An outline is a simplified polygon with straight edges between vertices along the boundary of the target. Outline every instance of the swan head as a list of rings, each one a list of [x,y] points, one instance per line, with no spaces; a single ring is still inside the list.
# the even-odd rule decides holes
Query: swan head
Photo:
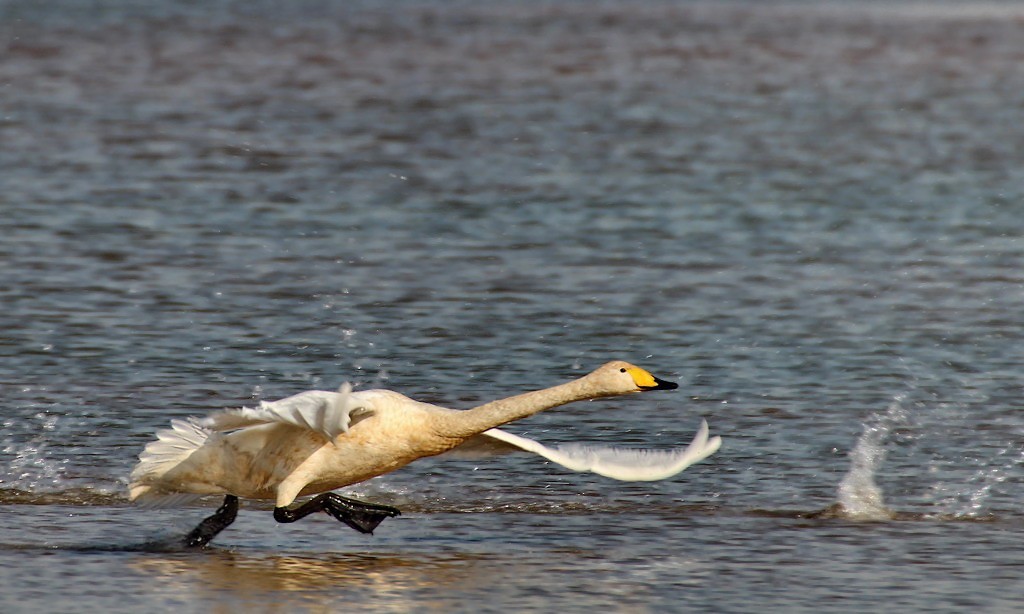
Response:
[[[603,365],[591,373],[588,378],[592,378],[602,394],[614,395],[653,390],[668,390],[678,388],[678,384],[657,378],[644,369],[624,361],[613,361]]]

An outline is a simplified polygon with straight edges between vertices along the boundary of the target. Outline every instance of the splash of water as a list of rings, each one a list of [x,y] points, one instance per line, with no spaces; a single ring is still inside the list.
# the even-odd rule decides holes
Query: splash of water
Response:
[[[124,482],[123,476],[109,481],[94,475],[84,475],[81,467],[75,468],[65,444],[68,433],[80,432],[87,419],[65,416],[52,411],[40,411],[31,416],[5,419],[0,425],[3,436],[0,440],[0,503],[17,504],[46,502],[64,504],[88,504],[123,498]]]
[[[4,441],[0,450],[7,461],[7,470],[0,475],[0,485],[7,487],[16,487],[28,490],[53,489],[61,486],[67,459],[55,459],[49,450],[49,438],[55,430],[59,416],[39,411],[31,420],[37,433],[26,441]],[[3,425],[6,432],[14,426],[14,421],[5,421]]]
[[[904,395],[897,395],[884,413],[873,415],[865,424],[864,429],[854,448],[850,453],[851,466],[838,487],[838,502],[845,517],[862,520],[879,520],[891,518],[892,512],[885,506],[883,494],[874,478],[886,455],[885,445],[893,429],[907,422],[907,414],[903,405]]]
[[[986,516],[986,506],[989,499],[998,488],[1015,474],[1020,466],[1024,465],[1024,452],[1018,444],[1008,444],[1002,448],[990,459],[986,459],[983,465],[977,468],[967,480],[966,486],[959,484],[952,484],[947,481],[936,482],[932,487],[929,497],[938,511],[937,516],[964,518],[980,518]]]

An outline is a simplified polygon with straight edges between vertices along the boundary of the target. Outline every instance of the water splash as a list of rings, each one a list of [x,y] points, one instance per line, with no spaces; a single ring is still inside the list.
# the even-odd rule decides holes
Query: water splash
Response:
[[[932,487],[928,497],[937,510],[937,516],[965,518],[979,518],[987,516],[986,510],[990,499],[1004,482],[1014,476],[1024,462],[1024,452],[1018,444],[1008,444],[1000,449],[992,459],[985,459],[985,463],[975,469],[966,482],[966,486],[959,484],[951,484],[948,480],[938,481]]]
[[[854,448],[850,453],[851,467],[838,486],[838,503],[844,517],[861,520],[881,520],[890,518],[893,514],[885,505],[882,491],[874,479],[886,455],[885,446],[893,430],[907,422],[907,413],[904,407],[905,395],[897,395],[884,413],[873,415],[865,424],[864,429]]]
[[[50,439],[56,428],[59,416],[45,412],[39,412],[32,417],[30,422],[36,434],[25,441],[10,440],[4,441],[0,451],[7,461],[7,470],[0,475],[0,485],[22,488],[28,490],[56,489],[62,486],[66,466],[69,460],[56,458],[50,451]],[[13,419],[3,423],[5,432],[10,432],[15,425]]]
[[[0,440],[0,501],[8,504],[48,502],[78,504],[123,498],[124,476],[104,476],[92,456],[84,455],[69,440],[88,428],[92,417],[63,415],[51,407],[20,418],[16,416],[7,418],[0,423],[3,436]],[[75,461],[74,454],[89,461],[86,465]]]
[[[992,508],[1007,505],[1005,483],[1015,479],[1024,463],[1024,452],[1018,440],[1007,442],[1003,431],[996,429],[977,430],[975,425],[982,419],[977,408],[985,407],[984,399],[967,382],[957,386],[945,386],[941,389],[962,391],[955,399],[948,399],[948,392],[942,396],[932,387],[919,385],[906,393],[895,396],[886,410],[872,415],[864,423],[863,431],[850,453],[851,466],[838,487],[837,503],[832,511],[835,515],[852,519],[875,520],[898,518],[905,513],[887,508],[883,492],[875,480],[894,436],[907,445],[904,450],[908,462],[927,469],[914,476],[907,476],[901,484],[908,503],[923,507],[920,516],[939,519],[984,519],[990,517]],[[907,435],[905,427],[911,427],[915,434]]]

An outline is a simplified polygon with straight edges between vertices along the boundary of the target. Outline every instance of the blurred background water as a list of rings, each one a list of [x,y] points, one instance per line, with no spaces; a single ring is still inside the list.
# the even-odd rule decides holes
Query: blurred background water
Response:
[[[317,610],[355,604],[367,610],[856,611],[880,609],[1013,611],[1023,598],[1019,547],[1024,421],[1019,411],[1023,308],[1024,9],[1017,3],[540,2],[149,2],[0,0],[0,500],[7,519],[0,531],[0,608],[3,612]],[[542,439],[664,448],[686,443],[704,416],[726,443],[717,455],[669,481],[635,484],[567,472],[535,458],[422,462],[347,491],[406,511],[368,538],[324,516],[284,527],[260,504],[245,504],[238,522],[202,553],[157,546],[185,533],[218,502],[175,510],[139,510],[125,500],[126,477],[139,451],[171,419],[351,381],[459,409],[577,377],[609,359],[628,359],[683,385],[679,391],[566,406],[509,428]]]

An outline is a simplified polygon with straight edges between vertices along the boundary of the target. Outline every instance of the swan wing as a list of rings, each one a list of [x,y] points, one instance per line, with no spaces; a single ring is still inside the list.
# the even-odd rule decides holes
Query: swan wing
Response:
[[[201,426],[214,431],[227,431],[266,423],[285,423],[322,434],[331,442],[339,435],[347,432],[355,414],[371,409],[361,393],[352,393],[351,386],[347,381],[337,392],[321,391],[308,391],[273,402],[261,401],[257,408],[245,407],[218,411],[199,421]]]
[[[624,481],[651,481],[664,479],[672,476],[716,452],[721,444],[721,438],[717,436],[709,438],[708,422],[702,420],[701,426],[688,447],[671,450],[655,450],[602,447],[572,444],[555,447],[548,447],[536,441],[498,429],[491,429],[482,433],[481,437],[537,454],[555,463],[574,471],[589,471],[607,477]],[[471,439],[470,444],[476,450],[481,450],[485,442]]]

